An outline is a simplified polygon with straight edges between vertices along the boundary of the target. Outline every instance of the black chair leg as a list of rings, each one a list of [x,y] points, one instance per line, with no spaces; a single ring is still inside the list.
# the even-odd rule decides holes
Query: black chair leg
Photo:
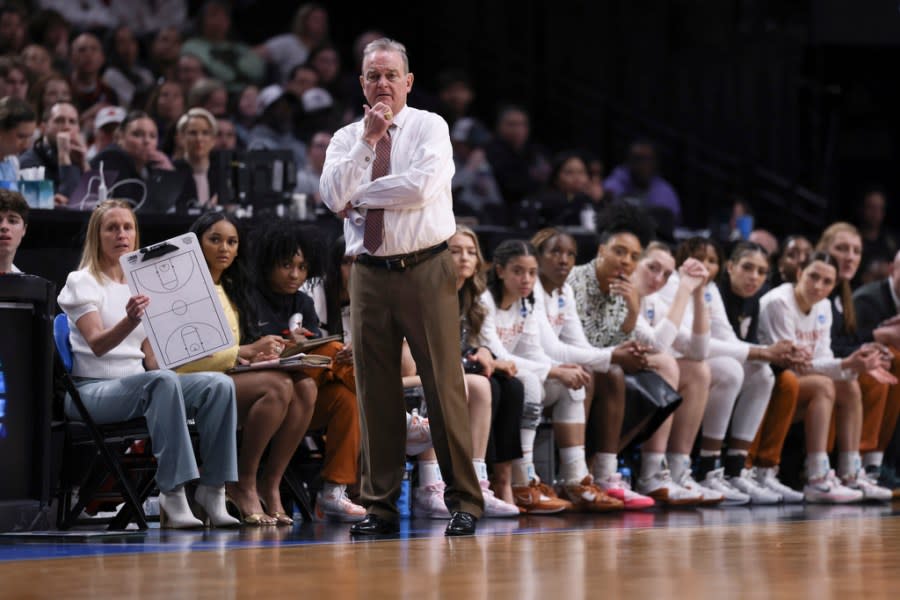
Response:
[[[289,470],[284,475],[282,481],[287,488],[290,496],[299,509],[303,517],[304,521],[311,522],[313,519],[313,505],[305,485]]]

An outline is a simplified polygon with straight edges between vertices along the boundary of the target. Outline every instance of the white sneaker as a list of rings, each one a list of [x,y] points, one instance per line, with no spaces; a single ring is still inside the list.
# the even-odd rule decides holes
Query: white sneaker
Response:
[[[870,500],[877,501],[891,501],[893,497],[893,492],[887,488],[879,486],[876,480],[869,475],[864,469],[860,469],[857,473],[855,477],[851,476],[842,478],[843,484],[850,489],[862,492],[864,501]]]
[[[782,495],[776,492],[759,484],[754,478],[750,469],[742,469],[740,476],[732,477],[727,480],[730,485],[748,496],[751,504],[763,505],[776,504],[782,502]]]
[[[687,489],[673,480],[669,469],[662,469],[647,479],[642,477],[637,480],[637,488],[640,493],[651,498],[664,505],[679,506],[695,506],[701,504],[704,499],[700,493]]]
[[[777,477],[778,467],[753,467],[752,472],[758,484],[780,495],[784,503],[802,503],[804,500],[804,494],[782,483]]]
[[[366,515],[366,509],[352,502],[347,495],[345,487],[341,486],[335,488],[333,493],[327,493],[323,490],[319,491],[316,497],[315,512],[315,520],[320,521],[356,522],[362,520]]]
[[[736,488],[724,477],[724,468],[720,468],[709,471],[704,479],[696,485],[702,488],[718,493],[722,496],[721,504],[727,506],[736,506],[746,504],[750,502],[750,496]]]
[[[417,409],[413,411],[407,423],[406,442],[406,454],[409,456],[415,456],[432,447],[429,419],[419,416]]]
[[[827,474],[823,477],[814,479],[810,479],[804,487],[804,495],[806,502],[815,503],[827,503],[838,504],[859,502],[863,500],[864,495],[862,491],[845,487],[836,476],[833,470],[829,470]]]
[[[507,517],[518,517],[521,513],[519,507],[514,504],[510,504],[495,496],[494,492],[489,488],[490,482],[485,479],[479,482],[482,489],[482,493],[484,500],[484,517],[496,517],[500,518]]]
[[[430,485],[416,488],[413,495],[413,514],[418,517],[424,517],[434,519],[449,519],[451,516],[446,506],[444,499],[444,491],[446,487],[445,482],[441,481]]]

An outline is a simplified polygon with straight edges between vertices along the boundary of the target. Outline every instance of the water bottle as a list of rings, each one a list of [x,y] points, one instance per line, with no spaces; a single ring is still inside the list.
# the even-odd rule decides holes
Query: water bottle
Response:
[[[400,518],[409,518],[411,515],[411,504],[412,500],[411,493],[411,476],[413,465],[411,462],[407,461],[404,466],[404,471],[401,486],[400,496],[398,500],[398,509]]]

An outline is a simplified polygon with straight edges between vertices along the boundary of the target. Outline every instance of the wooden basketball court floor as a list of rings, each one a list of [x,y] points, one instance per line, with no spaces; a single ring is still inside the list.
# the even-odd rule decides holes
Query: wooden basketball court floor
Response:
[[[190,531],[151,531],[93,537],[93,533],[71,537],[23,539],[0,536],[0,598],[291,598],[452,598],[471,599],[518,598],[556,600],[580,598],[898,598],[900,590],[900,505],[738,507],[600,515],[569,515],[481,521],[476,537],[447,539],[442,534],[445,521],[404,521],[400,535],[383,540],[351,541],[346,524],[302,523],[290,528]]]

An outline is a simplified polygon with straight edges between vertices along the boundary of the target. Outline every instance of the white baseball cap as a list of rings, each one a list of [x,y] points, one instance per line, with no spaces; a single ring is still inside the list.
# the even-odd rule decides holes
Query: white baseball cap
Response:
[[[124,108],[117,106],[108,106],[99,110],[95,116],[94,123],[94,130],[99,129],[105,126],[113,123],[117,125],[124,121],[127,113]]]

